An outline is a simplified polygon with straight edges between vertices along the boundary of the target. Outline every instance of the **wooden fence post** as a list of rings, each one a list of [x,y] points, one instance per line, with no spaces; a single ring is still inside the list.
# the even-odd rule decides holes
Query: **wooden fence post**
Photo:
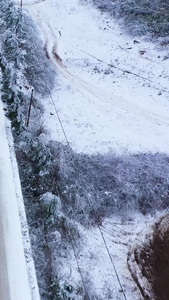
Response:
[[[30,100],[28,113],[28,117],[26,121],[26,127],[30,126],[29,125],[29,122],[31,110],[31,108],[33,100],[33,90],[32,88],[31,96]]]

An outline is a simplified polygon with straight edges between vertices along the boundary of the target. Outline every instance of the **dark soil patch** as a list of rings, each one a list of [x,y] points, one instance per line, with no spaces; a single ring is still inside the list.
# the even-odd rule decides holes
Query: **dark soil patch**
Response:
[[[169,300],[169,214],[160,220],[155,226],[154,233],[152,240],[139,251],[135,251],[135,258],[138,265],[141,270],[143,276],[147,278],[148,281],[151,285],[155,300]],[[147,296],[146,299],[149,299]],[[152,296],[150,299],[152,300]]]

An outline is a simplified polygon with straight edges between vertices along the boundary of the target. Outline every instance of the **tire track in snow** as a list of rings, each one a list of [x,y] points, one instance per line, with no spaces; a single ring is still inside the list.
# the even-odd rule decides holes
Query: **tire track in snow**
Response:
[[[98,104],[105,109],[105,101],[108,108],[112,110],[113,106],[114,108],[118,108],[129,113],[134,114],[140,117],[141,116],[146,119],[154,123],[155,121],[157,124],[161,123],[166,124],[164,125],[169,126],[169,120],[168,118],[153,111],[149,111],[138,105],[129,102],[120,97],[107,92],[107,91],[102,89],[98,86],[96,86],[90,82],[84,80],[71,73],[63,63],[57,52],[57,39],[52,30],[49,24],[48,26],[51,32],[50,38],[50,42],[48,44],[49,38],[46,39],[45,46],[45,50],[47,57],[49,57],[55,66],[60,75],[61,75],[65,78],[74,86],[76,90],[91,102],[91,100],[94,104],[97,100],[97,106]],[[53,44],[52,42],[53,39]]]
[[[154,143],[158,143],[158,139],[162,141],[161,146],[163,143],[164,132],[169,126],[169,121],[167,111],[159,104],[159,111],[156,107],[157,100],[151,99],[150,104],[148,97],[152,97],[148,92],[147,101],[141,101],[141,97],[137,98],[136,92],[134,91],[135,99],[129,89],[129,94],[122,96],[121,95],[115,96],[110,80],[108,89],[105,87],[101,87],[81,78],[70,69],[66,68],[63,61],[59,57],[57,48],[60,38],[58,29],[56,26],[61,26],[58,24],[52,23],[47,18],[45,11],[41,13],[40,9],[32,7],[31,9],[31,13],[40,30],[44,44],[44,50],[48,59],[52,62],[59,75],[74,88],[74,92],[77,92],[75,101],[72,105],[78,105],[80,111],[82,108],[82,102],[83,100],[86,116],[85,122],[80,114],[79,118],[78,127],[73,122],[70,117],[71,129],[67,129],[67,123],[69,119],[69,112],[65,110],[61,107],[61,118],[63,118],[63,124],[69,132],[69,140],[74,142],[72,135],[72,129],[78,131],[78,128],[83,128],[84,139],[89,141],[91,137],[95,144],[96,149],[96,142],[98,150],[98,141],[105,147],[108,140],[108,148],[110,144],[109,142],[111,139],[114,149],[114,141],[118,139],[117,131],[124,136],[123,131],[124,133],[126,127],[129,142],[127,142],[127,147],[132,147],[133,140],[132,135],[132,131],[134,138],[136,134],[136,142],[139,143],[139,150],[141,144],[145,142],[145,136],[148,136],[149,130],[153,140],[156,135]],[[86,129],[83,127],[84,123],[93,124],[93,120],[95,120],[93,131],[89,133],[88,138]],[[89,119],[88,116],[87,107],[89,108]],[[95,141],[98,138],[103,140]],[[83,97],[78,97],[78,93]],[[79,102],[75,104],[77,98]],[[113,133],[110,133],[112,127]],[[76,53],[74,58],[72,59],[76,59]],[[53,24],[56,24],[54,29]],[[146,80],[141,83],[146,83]],[[83,116],[84,111],[81,111]],[[145,147],[147,150],[147,143]],[[96,138],[93,137],[97,134]],[[148,131],[146,128],[148,125]],[[106,126],[108,130],[106,132]]]
[[[59,74],[65,78],[69,83],[71,83],[75,90],[89,101],[100,106],[103,112],[105,110],[111,112],[120,108],[122,115],[126,112],[127,114],[134,115],[134,118],[145,119],[152,123],[156,122],[156,125],[161,125],[161,123],[169,128],[169,121],[168,117],[158,113],[152,110],[144,109],[144,107],[139,104],[136,104],[132,102],[127,101],[126,102],[124,98],[114,95],[113,92],[108,92],[102,89],[98,86],[86,81],[69,71],[67,67],[63,63],[57,52],[57,42],[59,39],[59,29],[57,37],[52,28],[47,21],[43,20],[39,14],[35,16],[33,11],[32,12],[34,19],[38,19],[38,24],[44,36],[44,49],[47,58],[51,60],[55,66]],[[30,2],[24,5],[32,5],[40,3],[46,0],[40,1],[41,0]],[[106,106],[104,105],[106,101]]]

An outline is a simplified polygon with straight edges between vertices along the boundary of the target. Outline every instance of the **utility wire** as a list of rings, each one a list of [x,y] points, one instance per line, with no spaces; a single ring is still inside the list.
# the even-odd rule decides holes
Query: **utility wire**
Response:
[[[125,300],[127,300],[127,298],[125,294],[125,292],[119,278],[116,268],[114,264],[110,253],[105,240],[102,232],[100,226],[98,226],[100,232],[104,243],[110,259],[116,276],[123,294]],[[77,256],[75,250],[75,248],[73,244],[73,239],[69,230],[69,235],[72,246],[72,247],[76,261],[79,273],[81,277],[82,284],[84,289],[87,300],[90,300],[87,290],[85,286],[81,271]],[[49,90],[49,92],[55,111],[62,129],[64,135],[68,145],[69,145],[69,142],[65,131],[59,115],[57,110],[52,96],[50,92]],[[116,67],[113,65],[107,64],[111,67]],[[101,62],[103,61],[98,59],[96,59]],[[128,73],[127,70],[126,72]],[[133,74],[136,75],[138,74]]]
[[[107,245],[103,234],[101,229],[99,225],[98,227],[101,235],[106,249],[110,259],[116,276],[120,287],[121,289],[125,300],[127,300],[127,298],[124,290],[119,277],[118,273],[114,264],[113,261],[112,257],[110,253]],[[85,286],[84,281],[82,276],[80,267],[73,243],[73,239],[69,230],[69,236],[71,241],[72,247],[74,254],[78,269],[81,279],[82,283],[85,293],[87,300],[90,300],[87,290]],[[50,92],[51,91],[49,91],[52,102],[56,113],[60,124],[66,140],[68,145],[69,145],[69,142],[60,118],[57,110],[52,96]]]
[[[127,300],[127,298],[124,290],[119,277],[118,274],[118,273],[114,264],[113,261],[112,257],[110,253],[107,245],[103,234],[101,229],[99,225],[98,227],[101,235],[107,251],[112,264],[114,270],[118,281],[123,294],[125,300]]]
[[[80,274],[81,280],[85,294],[86,298],[86,300],[90,300],[90,298],[86,288],[84,280],[82,274],[81,269],[79,264],[77,255],[76,254],[75,248],[73,243],[74,239],[72,236],[71,231],[69,226],[69,231],[68,233],[72,247],[74,254],[74,255],[76,262],[79,274]],[[60,194],[58,189],[58,195],[61,200]]]
[[[98,62],[106,64],[108,67],[117,69],[118,70],[124,73],[125,73],[138,77],[151,83],[153,87],[157,90],[159,90],[160,89],[161,91],[168,92],[167,88],[164,88],[166,87],[159,89],[161,88],[159,88],[155,86],[154,87],[154,82],[150,79],[147,77],[142,76],[132,71],[125,69],[123,69],[112,63],[109,63],[101,59],[100,59],[93,55],[81,49],[79,49],[80,51],[97,60]]]
[[[61,127],[66,141],[68,146],[69,146],[69,142],[65,131],[61,120],[58,112],[54,101],[52,96],[50,92],[51,91],[49,91],[53,106],[54,106],[55,112],[57,116]]]
[[[73,244],[73,239],[69,230],[69,235],[71,242],[72,247],[74,254],[78,269],[81,279],[83,287],[85,292],[86,300],[90,300],[87,290],[85,286],[85,285],[82,275],[80,267],[77,256],[75,250],[75,248]]]

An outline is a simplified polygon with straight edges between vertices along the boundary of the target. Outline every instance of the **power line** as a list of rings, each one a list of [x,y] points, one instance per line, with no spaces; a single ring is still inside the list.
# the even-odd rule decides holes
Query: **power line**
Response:
[[[57,116],[61,127],[64,135],[65,136],[65,140],[66,140],[68,146],[69,146],[69,142],[65,131],[61,120],[58,112],[54,101],[52,96],[50,92],[49,90],[49,93],[52,101],[53,107],[54,105],[55,112]]]
[[[77,256],[75,250],[75,246],[74,248],[72,236],[70,232],[70,229],[69,231],[69,235],[72,247],[74,254],[78,269],[81,279],[82,284],[85,292],[86,300],[90,300],[87,290],[85,286],[85,285],[81,271]]]
[[[101,235],[106,249],[110,259],[116,276],[120,287],[123,294],[125,300],[127,300],[127,298],[121,282],[117,271],[107,245],[103,234],[101,229],[99,225],[98,227]],[[69,230],[69,235],[72,246],[72,247],[74,254],[78,269],[81,279],[82,283],[85,293],[87,300],[90,300],[87,290],[85,286],[84,281],[82,276],[80,267],[73,243],[73,239]],[[57,110],[52,96],[50,92],[51,91],[49,91],[52,102],[56,113],[60,124],[66,140],[68,145],[69,145],[69,142],[65,131],[60,118]]]
[[[82,274],[80,266],[77,255],[75,249],[73,242],[74,241],[75,241],[73,237],[72,236],[71,231],[69,226],[68,236],[69,235],[70,240],[71,244],[74,254],[74,255],[76,262],[79,274],[80,274],[81,280],[85,294],[86,298],[86,300],[90,300],[90,298],[87,290],[85,284]],[[58,189],[58,193],[59,199],[60,197],[61,199],[60,194]]]
[[[127,300],[127,298],[124,290],[119,277],[118,273],[114,264],[113,261],[112,257],[110,253],[107,245],[103,234],[101,229],[99,225],[98,226],[99,230],[102,237],[103,241],[105,245],[105,247],[106,249],[110,259],[114,270],[118,281],[123,294],[125,300]]]
[[[130,75],[132,75],[147,81],[151,83],[149,84],[153,84],[151,85],[157,90],[158,90],[160,89],[156,86],[154,86],[154,82],[150,79],[147,77],[142,76],[132,71],[118,67],[119,66],[112,64],[114,63],[109,63],[101,59],[100,59],[93,55],[79,48],[80,51],[84,53],[98,61],[98,62],[106,64],[108,67],[117,69],[118,70],[124,73],[126,73]],[[165,88],[161,88],[161,91],[168,92],[167,88],[163,87]]]
[[[112,264],[114,271],[118,281],[120,287],[123,294],[125,300],[127,300],[127,298],[119,277],[118,274],[118,273],[114,264],[110,253],[102,232],[100,227],[98,226],[99,229],[105,246]],[[80,267],[73,243],[73,239],[70,231],[69,230],[69,235],[71,243],[75,258],[78,269],[81,279],[82,283],[85,293],[87,300],[90,300],[82,275]],[[49,91],[52,102],[56,113],[60,124],[66,140],[68,145],[69,145],[69,143],[62,123],[57,110],[52,96],[50,92],[51,91]],[[116,67],[113,65],[107,64],[111,67]],[[103,62],[102,60],[97,59],[98,61]],[[138,74],[134,74],[132,75],[136,75]],[[128,71],[124,71],[127,72],[128,74]],[[58,62],[57,63],[58,65]]]

